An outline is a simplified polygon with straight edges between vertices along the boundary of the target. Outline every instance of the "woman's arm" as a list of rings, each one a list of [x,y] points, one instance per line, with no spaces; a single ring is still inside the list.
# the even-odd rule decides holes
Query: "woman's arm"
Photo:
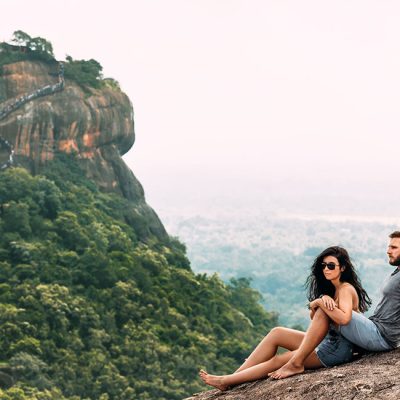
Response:
[[[351,319],[352,315],[353,305],[353,296],[355,289],[351,285],[347,285],[339,291],[338,298],[338,303],[334,309],[330,309],[330,305],[328,302],[328,308],[324,303],[323,299],[317,299],[313,301],[310,305],[315,302],[315,304],[320,308],[328,315],[331,320],[340,325],[345,325],[349,323]]]
[[[312,320],[318,307],[319,307],[319,302],[317,301],[321,299],[317,299],[309,303],[308,307],[310,311],[310,319]]]

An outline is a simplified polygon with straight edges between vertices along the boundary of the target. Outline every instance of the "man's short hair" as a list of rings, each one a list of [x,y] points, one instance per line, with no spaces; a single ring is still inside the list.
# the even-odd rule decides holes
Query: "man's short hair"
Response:
[[[395,231],[389,235],[389,238],[393,239],[394,238],[400,238],[400,231]]]

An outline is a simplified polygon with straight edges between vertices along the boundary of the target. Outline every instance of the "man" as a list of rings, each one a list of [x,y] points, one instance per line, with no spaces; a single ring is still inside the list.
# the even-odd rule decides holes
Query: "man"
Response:
[[[382,297],[375,310],[374,314],[369,318],[357,313],[353,312],[351,320],[349,324],[341,327],[341,333],[349,340],[360,347],[369,351],[385,351],[400,347],[400,261],[400,231],[396,231],[389,235],[390,241],[388,247],[387,254],[389,258],[389,264],[397,267],[385,282],[382,291]]]
[[[340,331],[343,336],[351,342],[366,350],[375,352],[392,350],[400,346],[400,231],[395,231],[389,235],[390,241],[388,247],[387,253],[390,265],[396,266],[396,268],[384,283],[382,291],[382,297],[375,310],[374,314],[369,318],[361,314],[353,311],[351,320],[348,324],[340,326]],[[320,342],[327,330],[326,324],[320,322],[329,318],[324,311],[325,307],[320,307],[318,310],[319,322],[312,324],[313,332],[309,329],[301,345],[293,357],[281,368],[268,375],[275,379],[282,379],[300,373],[304,370],[304,364],[305,360],[308,356]],[[332,310],[332,304],[328,308]]]

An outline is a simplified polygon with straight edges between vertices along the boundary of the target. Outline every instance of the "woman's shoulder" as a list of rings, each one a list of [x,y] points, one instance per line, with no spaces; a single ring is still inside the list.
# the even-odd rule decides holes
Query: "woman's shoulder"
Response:
[[[344,292],[357,293],[355,287],[351,284],[347,282],[344,282],[339,289],[338,294],[341,294],[339,293]]]

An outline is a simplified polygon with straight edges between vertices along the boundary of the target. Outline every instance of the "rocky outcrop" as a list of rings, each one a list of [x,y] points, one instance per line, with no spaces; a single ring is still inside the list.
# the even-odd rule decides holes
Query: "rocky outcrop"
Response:
[[[5,119],[9,115],[25,104],[40,97],[50,95],[63,90],[65,81],[64,80],[64,68],[63,63],[59,63],[58,83],[53,84],[44,86],[34,90],[33,92],[23,95],[14,99],[10,99],[8,103],[4,108],[0,108],[0,120]]]
[[[54,158],[57,152],[75,152],[79,163],[89,178],[93,179],[102,190],[119,193],[130,201],[135,212],[146,220],[146,236],[154,235],[163,240],[168,238],[166,231],[156,214],[145,202],[143,188],[121,158],[133,145],[135,138],[132,106],[128,97],[121,91],[113,88],[91,89],[89,93],[74,82],[68,80],[60,87],[59,82],[58,63],[45,63],[37,61],[22,61],[3,66],[0,78],[0,108],[7,110],[13,107],[12,112],[8,112],[0,122],[0,137],[12,144],[14,152],[13,156],[16,163],[27,168],[33,173],[38,173],[43,165]],[[56,91],[48,90],[42,93],[40,88],[57,87]],[[27,99],[33,93],[41,94],[22,102],[18,99]],[[13,106],[17,101],[18,107]]]
[[[400,381],[398,377],[400,365],[400,349],[394,351],[378,354],[367,355],[356,361],[340,366],[312,371],[285,379],[276,381],[269,379],[257,381],[237,386],[225,392],[213,390],[194,395],[186,400],[270,400],[358,400],[371,399],[394,400],[400,399]]]

